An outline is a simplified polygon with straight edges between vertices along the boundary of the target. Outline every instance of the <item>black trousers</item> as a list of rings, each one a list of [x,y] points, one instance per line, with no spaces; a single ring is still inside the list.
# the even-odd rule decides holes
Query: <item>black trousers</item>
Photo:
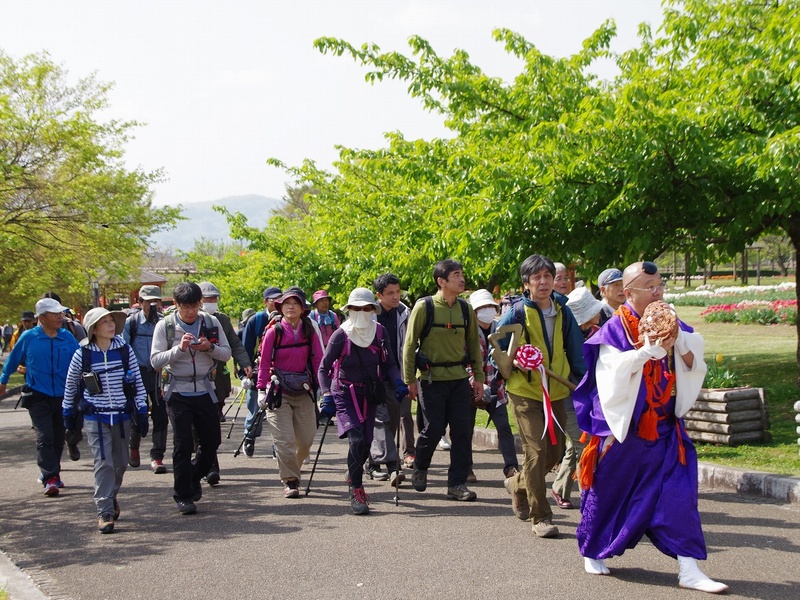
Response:
[[[448,471],[448,486],[464,484],[472,461],[472,415],[471,404],[472,388],[467,378],[457,380],[428,382],[424,380],[419,382],[419,408],[423,416],[424,426],[420,431],[416,444],[415,463],[417,469],[425,470],[429,468],[435,448],[449,424],[451,445],[450,456],[450,465]]]
[[[44,482],[53,477],[58,477],[60,473],[60,464],[65,442],[65,432],[62,415],[62,398],[48,396],[34,391],[27,407],[31,421],[36,433],[37,462]]]
[[[197,396],[184,396],[178,393],[173,393],[167,403],[167,409],[173,432],[173,450],[174,498],[176,502],[190,500],[194,494],[194,490],[202,478],[207,475],[216,459],[216,453],[221,441],[221,432],[217,406],[208,394]],[[194,445],[192,430],[193,425],[197,433],[199,444],[194,460],[192,460]]]

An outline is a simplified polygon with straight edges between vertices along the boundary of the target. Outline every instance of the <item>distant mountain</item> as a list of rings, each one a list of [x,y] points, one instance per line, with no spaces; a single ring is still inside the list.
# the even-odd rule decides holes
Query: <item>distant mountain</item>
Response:
[[[211,208],[215,206],[225,206],[231,213],[240,212],[246,216],[250,225],[257,227],[265,227],[271,215],[271,211],[282,204],[282,200],[256,195],[248,195],[223,198],[218,200],[186,204],[182,205],[185,220],[179,221],[175,229],[153,235],[150,239],[152,246],[164,249],[172,249],[188,251],[194,247],[195,240],[203,237],[216,241],[230,241],[228,224],[224,216]]]

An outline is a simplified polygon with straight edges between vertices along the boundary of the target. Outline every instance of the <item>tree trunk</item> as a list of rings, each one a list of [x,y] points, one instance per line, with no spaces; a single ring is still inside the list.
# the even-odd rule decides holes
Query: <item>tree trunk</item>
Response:
[[[747,249],[742,250],[742,262],[741,275],[742,285],[747,285],[748,281],[748,256]]]
[[[793,213],[787,220],[786,231],[792,242],[796,255],[800,249],[800,213]],[[797,340],[796,360],[800,368],[800,319],[798,319],[796,324]],[[795,262],[796,297],[798,301],[798,306],[800,306],[800,281],[798,281],[798,273],[800,271],[797,267],[797,263]],[[800,370],[799,368],[797,384],[800,386]]]

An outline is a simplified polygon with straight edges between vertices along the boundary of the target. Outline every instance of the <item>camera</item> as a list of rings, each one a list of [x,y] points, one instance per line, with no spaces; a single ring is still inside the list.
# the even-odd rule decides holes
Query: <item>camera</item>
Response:
[[[195,346],[193,345],[198,345],[202,344],[202,341],[199,339],[192,339],[194,340],[190,341],[190,345]]]
[[[102,388],[97,374],[93,372],[83,373],[82,378],[86,389],[90,395],[97,395],[102,393]]]

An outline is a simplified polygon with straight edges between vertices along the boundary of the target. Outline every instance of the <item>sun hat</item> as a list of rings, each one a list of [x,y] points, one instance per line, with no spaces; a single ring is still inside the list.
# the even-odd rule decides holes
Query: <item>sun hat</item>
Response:
[[[380,304],[376,301],[372,291],[364,287],[360,287],[352,290],[349,296],[346,304],[343,308],[347,310],[351,307],[363,307],[369,305],[373,306],[376,314],[380,314],[382,310]]]
[[[275,300],[275,307],[280,313],[282,304],[288,299],[294,297],[299,301],[304,311],[304,315],[310,313],[310,307],[307,301],[306,296],[303,290],[297,286],[293,286],[288,288],[279,298]]]
[[[598,287],[604,287],[610,284],[623,279],[623,274],[621,270],[617,268],[609,268],[603,271],[602,271],[598,278]]]
[[[491,293],[487,290],[483,289],[478,289],[470,295],[469,300],[474,311],[484,307],[492,306],[499,310],[500,306],[494,299]]]
[[[95,325],[105,316],[110,314],[114,320],[115,324],[115,335],[121,334],[123,330],[126,318],[126,314],[122,311],[109,311],[103,307],[97,307],[88,311],[85,315],[83,321],[83,325],[86,330],[87,334],[86,340],[91,341]]]
[[[312,297],[312,304],[316,306],[316,302],[322,299],[328,298],[328,299],[332,300],[331,296],[328,294],[327,290],[322,289],[315,292]]]
[[[247,308],[242,311],[241,318],[241,322],[245,322],[251,317],[256,314],[256,311],[252,308]]]
[[[207,281],[205,281],[198,284],[201,290],[203,297],[220,297],[221,293],[219,289],[212,283]]]
[[[266,288],[263,292],[263,299],[265,300],[272,299],[276,299],[280,297],[284,292],[278,287],[271,286]]]
[[[602,310],[605,305],[593,297],[588,287],[577,287],[567,295],[568,300],[567,305],[572,312],[579,326],[581,326],[590,320]]]
[[[62,313],[67,310],[67,307],[63,306],[57,300],[50,298],[44,298],[37,301],[35,307],[35,316],[39,316],[47,312],[56,313]]]

